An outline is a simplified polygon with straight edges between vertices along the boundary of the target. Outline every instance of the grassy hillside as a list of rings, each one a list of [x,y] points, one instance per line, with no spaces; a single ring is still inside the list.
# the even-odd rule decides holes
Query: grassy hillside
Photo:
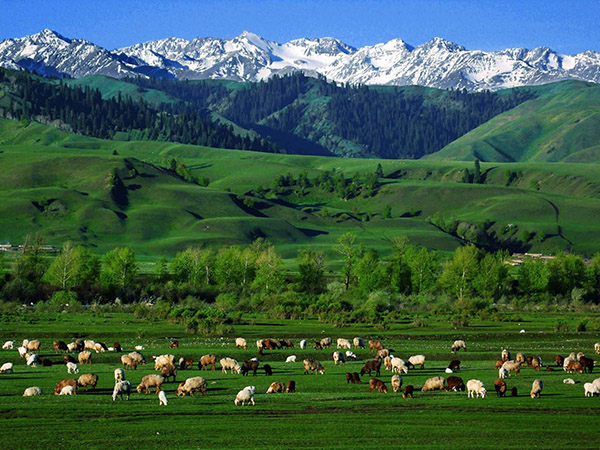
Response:
[[[442,160],[472,160],[478,158],[483,161],[511,162],[522,161],[531,161],[600,162],[600,85],[574,81],[567,81],[534,88],[539,97],[523,103],[513,109],[501,114],[456,140],[428,158]]]
[[[405,235],[415,242],[436,249],[451,250],[466,241],[431,223],[435,215],[460,222],[463,229],[486,234],[502,245],[517,242],[523,249],[550,252],[568,249],[588,255],[600,250],[600,226],[594,218],[600,216],[600,165],[527,163],[482,165],[486,183],[479,185],[460,183],[463,170],[472,167],[472,163],[429,161],[402,161],[299,156],[216,149],[161,142],[126,142],[108,141],[69,134],[47,126],[0,119],[0,242],[21,243],[28,233],[40,232],[49,244],[61,245],[67,239],[92,245],[101,252],[118,245],[129,245],[150,259],[194,245],[245,244],[260,236],[272,240],[287,259],[295,258],[298,248],[304,246],[319,247],[336,259],[332,246],[340,235],[349,231],[357,233],[360,243],[388,254],[393,237]],[[342,171],[348,180],[354,175],[374,172],[380,162],[385,175],[374,197],[366,198],[361,195],[345,200],[314,186],[301,193],[293,187],[276,194],[272,188],[275,176],[290,173],[296,176],[305,171],[311,179],[330,170]],[[164,168],[165,161],[175,157],[184,163],[195,177],[209,179],[207,188],[188,182]],[[110,175],[117,173],[125,188],[116,201],[107,182]],[[391,207],[390,218],[384,218],[384,208]],[[256,195],[259,186],[264,187],[264,195]]]

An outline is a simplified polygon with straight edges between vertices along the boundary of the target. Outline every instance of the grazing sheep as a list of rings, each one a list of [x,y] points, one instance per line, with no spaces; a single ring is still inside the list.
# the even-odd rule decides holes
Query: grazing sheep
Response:
[[[140,384],[138,385],[136,389],[139,394],[143,390],[145,390],[145,393],[148,394],[150,393],[150,388],[156,387],[156,393],[160,393],[164,379],[161,375],[151,374],[143,377]]]
[[[20,346],[22,347],[18,347],[18,349],[17,349],[21,358],[26,358],[27,352],[27,351],[26,347]]]
[[[268,364],[264,364],[263,367],[264,372],[265,370],[265,375],[268,376],[272,376],[273,372],[273,371],[270,365]]]
[[[363,348],[364,350],[365,345],[363,339],[359,337],[355,337],[353,340],[353,344],[355,348]]]
[[[385,358],[390,356],[390,350],[388,349],[382,349],[377,351],[377,354],[375,359],[380,359]]]
[[[145,350],[145,346],[141,345],[136,345],[134,348],[135,350],[140,351]]]
[[[40,387],[34,386],[35,387],[30,387],[26,389],[25,390],[23,396],[26,397],[38,396],[42,395],[42,391]]]
[[[560,355],[557,355],[555,359],[557,367],[558,366],[563,366],[564,362],[564,357]]]
[[[59,394],[60,395],[74,395],[75,391],[73,387],[74,386],[68,385],[62,388]]]
[[[391,380],[391,384],[394,392],[397,393],[400,389],[402,385],[403,381],[402,377],[396,374],[392,376]]]
[[[95,350],[95,341],[91,340],[84,340],[84,349],[87,350]]]
[[[101,342],[96,342],[94,345],[94,349],[96,353],[103,353],[107,351],[108,350],[107,345]]]
[[[531,398],[540,398],[541,393],[543,389],[543,382],[539,379],[535,379],[532,384],[532,388],[530,394]]]
[[[34,367],[39,363],[40,359],[38,354],[32,354],[27,356],[27,365],[30,366]]]
[[[545,369],[546,372],[554,371],[555,369],[549,366],[546,366]]]
[[[282,339],[278,341],[281,348],[285,347],[288,348],[292,348],[293,350],[294,346],[290,339]]]
[[[250,360],[244,362],[241,367],[241,372],[243,376],[247,376],[250,371],[254,372],[253,373],[253,376],[256,376],[257,370],[259,366],[259,364],[258,360]]]
[[[63,362],[66,364],[70,362],[73,363],[77,363],[77,360],[70,355],[64,355],[63,358]]]
[[[115,383],[122,382],[120,381],[125,381],[125,373],[123,369],[119,368],[118,368],[114,370],[114,375]]]
[[[39,352],[40,350],[40,342],[39,340],[35,340],[29,341],[25,340],[23,341],[23,345],[28,351],[35,352]]]
[[[78,360],[80,365],[89,364],[93,363],[92,362],[92,357],[90,352],[88,351],[83,351],[78,354]]]
[[[7,350],[13,350],[14,348],[14,341],[10,340],[8,340],[3,344],[2,349]]]
[[[598,342],[594,344],[594,349],[596,354],[600,354],[600,342],[599,344]],[[10,342],[12,341],[7,341]]]
[[[313,345],[313,349],[318,350],[322,350],[323,348],[322,344],[319,342],[315,341]]]
[[[351,344],[349,340],[342,338],[338,338],[337,341],[337,349],[351,349]]]
[[[177,367],[181,370],[191,369],[193,366],[193,359],[187,359],[183,357],[180,357],[178,361]]]
[[[168,404],[168,402],[165,391],[160,391],[159,393],[158,391],[159,406],[167,406]]]
[[[572,362],[576,362],[576,359],[573,357],[569,356],[563,359],[563,370],[566,371],[568,370],[568,365]]]
[[[567,378],[563,380],[563,383],[566,384],[576,384],[576,381],[571,378]]]
[[[516,376],[520,375],[520,371],[521,363],[517,362],[513,360],[507,360],[509,361],[505,361],[502,367],[508,371],[510,377],[510,372],[514,371]]]
[[[595,384],[591,383],[585,383],[584,386],[584,395],[587,397],[597,396],[600,395],[600,391],[598,387]]]
[[[185,380],[185,382],[180,383],[180,384],[176,391],[176,395],[179,396],[194,395],[195,392],[199,392],[204,396],[206,392],[207,384],[206,380],[202,377],[192,377]]]
[[[505,395],[507,388],[506,382],[502,379],[496,379],[494,383],[494,387],[498,397],[502,397]]]
[[[511,360],[511,353],[507,349],[503,349],[501,355],[501,360],[505,362]]]
[[[402,373],[407,374],[408,372],[408,367],[406,366],[404,361],[400,358],[396,358],[392,356],[391,359],[391,369],[393,373]]]
[[[297,358],[296,357],[295,355],[292,355],[287,357],[285,362],[288,363],[295,363]]]
[[[207,369],[208,371],[208,367],[211,366],[213,371],[215,370],[216,364],[216,355],[212,354],[202,355],[198,364],[198,368],[201,370]]]
[[[473,398],[481,396],[482,399],[485,398],[486,390],[483,384],[480,380],[472,379],[467,382],[468,398]]]
[[[439,377],[434,377],[427,379],[423,387],[422,388],[422,392],[425,392],[437,390],[443,390],[445,385],[445,380],[443,377],[437,376]]]
[[[239,391],[233,403],[237,406],[241,404],[243,407],[247,401],[249,405],[250,404],[255,405],[254,398],[255,386],[246,386],[245,388]]]
[[[371,340],[367,343],[369,343],[369,352],[375,350],[376,352],[385,348],[381,342],[377,340]]]
[[[453,353],[460,350],[461,348],[465,350],[463,351],[467,351],[466,345],[464,341],[465,340],[455,340],[451,347],[451,350]]]
[[[454,373],[453,372],[452,369],[448,368],[446,368],[445,371],[445,373],[450,374]]]
[[[318,373],[324,375],[324,369],[322,365],[319,361],[311,359],[307,359],[303,360],[304,369],[304,374],[308,374],[309,371],[314,372],[312,373],[316,375]]]
[[[247,350],[247,346],[248,347],[246,339],[237,337],[235,340],[235,344],[237,349],[241,348]]]
[[[504,363],[504,361],[500,360],[498,360],[495,364],[495,369],[497,369],[501,368]]]
[[[129,368],[136,370],[137,368],[137,363],[131,356],[127,355],[123,355],[121,356],[121,360],[124,369]]]
[[[448,368],[449,369],[454,372],[459,371],[460,371],[460,366],[461,362],[458,360],[453,360],[449,363]]]
[[[594,380],[593,381],[592,383],[598,387],[600,390],[600,378],[598,378]]]
[[[537,371],[539,371],[542,366],[542,362],[540,357],[534,357],[533,359],[532,357],[531,366]]]
[[[53,341],[53,347],[56,353],[57,352],[64,351],[68,351],[68,349],[67,344],[63,341]]]
[[[446,383],[446,391],[453,391],[457,392],[460,391],[465,391],[465,385],[463,379],[460,377],[455,376],[451,376],[447,378]]]
[[[568,365],[567,366],[567,373],[578,372],[582,374],[583,372],[583,368],[582,364],[578,361],[569,361]]]
[[[0,373],[9,373],[7,372],[13,373],[13,363],[9,362],[5,363],[0,367]]]
[[[511,396],[513,397],[517,397],[518,395],[518,391],[516,386],[511,389]]]
[[[593,373],[594,364],[594,360],[592,358],[588,358],[588,357],[583,356],[579,358],[579,361],[582,366],[585,372]]]
[[[302,349],[306,349],[307,347],[307,341],[308,340],[304,339],[300,341],[300,348]]]
[[[223,373],[227,373],[227,369],[228,370],[233,374],[234,372],[238,374],[242,373],[241,372],[241,368],[237,361],[234,359],[226,357],[219,360]]]
[[[328,348],[330,347],[332,343],[332,339],[330,337],[326,337],[321,339],[320,343],[323,349],[324,348]]]
[[[424,369],[425,360],[425,356],[423,355],[413,355],[415,356],[411,356],[408,360],[408,365],[413,367],[419,365],[421,366],[421,369]]]
[[[338,363],[343,364],[345,364],[346,361],[345,356],[342,352],[333,352],[332,354],[332,358],[336,366]]]
[[[177,348],[179,348],[179,341],[177,340],[171,340],[170,344],[170,348],[172,349]]]
[[[69,352],[73,352],[77,350],[77,344],[76,342],[72,342],[68,344],[67,345],[67,351]]]
[[[264,340],[260,339],[256,341],[256,346],[260,353],[262,353],[263,347],[263,341]]]
[[[371,394],[375,389],[381,393],[388,393],[387,387],[384,382],[380,380],[375,378],[371,378],[369,382],[370,390]]]
[[[113,347],[114,351],[119,353],[123,351],[121,346],[119,342],[115,342],[113,345]]]
[[[129,356],[135,361],[137,365],[144,365],[146,364],[146,360],[144,356],[140,353],[136,351],[132,352],[127,355]]]
[[[502,379],[506,379],[509,375],[509,373],[507,369],[503,367],[502,366],[499,370],[499,378]]]
[[[533,363],[533,357],[531,356],[527,356],[525,359],[525,361],[527,365],[527,367],[531,367]]]
[[[132,388],[132,386],[130,382],[126,380],[121,380],[116,383],[113,390],[112,397],[113,401],[116,401],[118,395],[122,401],[123,399],[123,395],[126,395],[126,400],[129,400]]]
[[[402,396],[404,398],[409,398],[407,397],[413,398],[414,387],[412,385],[408,385],[404,388]]]
[[[348,384],[352,382],[353,381],[352,378],[352,373],[346,373],[345,376],[347,383]]]
[[[383,359],[383,363],[386,371],[387,369],[388,371],[392,369],[392,362],[391,364],[392,359],[391,357],[387,356]]]
[[[98,376],[94,374],[83,374],[78,378],[77,383],[77,387],[85,387],[86,392],[87,391],[89,386],[94,390],[96,386],[98,381]]]
[[[168,354],[170,355],[164,354],[166,355],[161,355],[155,358],[155,363],[154,370],[157,371],[161,370],[164,367],[168,365],[174,365],[175,356]]]
[[[271,384],[266,392],[266,394],[275,393],[284,393],[286,388],[286,387],[285,383],[281,382],[273,382]]]
[[[77,380],[71,378],[67,379],[64,379],[62,380],[55,386],[54,395],[59,395],[62,390],[63,387],[68,385],[73,386],[73,387],[76,393],[77,387],[78,387]]]
[[[576,356],[576,358],[578,361],[583,357],[585,356],[584,352],[578,352]]]
[[[368,372],[370,377],[372,371],[376,371],[376,376],[380,376],[381,362],[381,360],[369,360],[371,361],[367,361],[361,369],[360,374],[361,376]]]
[[[161,368],[160,375],[166,380],[171,377],[172,377],[172,381],[175,382],[176,380],[177,371],[176,367],[172,364],[167,364]]]
[[[517,353],[515,360],[523,364],[527,361],[526,360],[524,354],[519,352],[520,353]],[[529,367],[529,362],[528,365]]]
[[[357,360],[357,358],[356,354],[351,351],[347,350],[345,354],[347,360],[348,359]]]
[[[296,391],[296,384],[294,380],[289,380],[287,384],[286,391],[286,393],[295,393]]]
[[[351,383],[354,384],[362,384],[359,373],[355,372],[353,372],[352,375]]]
[[[66,365],[67,369],[67,373],[69,374],[74,373],[72,374],[77,374],[79,373],[79,369],[76,363],[68,362]]]

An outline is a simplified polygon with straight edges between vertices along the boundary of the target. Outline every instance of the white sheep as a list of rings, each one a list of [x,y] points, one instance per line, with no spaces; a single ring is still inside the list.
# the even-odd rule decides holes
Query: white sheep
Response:
[[[206,393],[206,389],[207,383],[204,377],[192,377],[187,379],[179,385],[176,391],[176,395],[179,396],[194,395],[194,393],[200,391],[202,396]]]
[[[569,363],[569,362],[576,361],[577,361],[575,356],[577,355],[571,354],[574,356],[569,356],[564,359],[563,364],[563,370],[566,371],[567,371]]]
[[[239,391],[235,398],[234,403],[237,407],[240,403],[243,407],[247,401],[249,405],[250,404],[255,405],[254,398],[255,390],[255,386],[246,386],[245,388]]]
[[[236,348],[240,348],[247,349],[247,343],[246,339],[242,338],[236,338],[235,341]]]
[[[171,354],[164,354],[157,357],[152,356],[154,360],[155,358],[155,363],[154,370],[156,371],[160,370],[165,366],[170,365],[174,365],[174,362],[175,356]]]
[[[296,357],[295,355],[292,355],[287,357],[285,362],[288,363],[295,363],[297,358]]]
[[[66,366],[67,368],[67,373],[72,373],[76,374],[80,372],[79,371],[78,365],[72,362],[67,362]]]
[[[123,395],[126,395],[126,400],[129,400],[132,388],[131,384],[128,380],[124,380],[116,383],[113,390],[112,397],[113,401],[116,401],[118,395],[122,401],[123,399]]]
[[[139,351],[144,350],[145,350],[145,347],[142,345],[136,345],[134,348],[134,349]]]
[[[19,349],[17,349],[21,358],[26,358],[27,352],[27,348],[23,346],[19,347],[17,348]]]
[[[600,354],[600,342],[598,342],[594,344],[594,349],[596,354]]]
[[[306,349],[307,347],[307,341],[308,340],[304,339],[300,341],[300,348],[302,349]]]
[[[507,349],[503,349],[501,355],[501,360],[503,361],[507,361],[511,359],[511,353]]]
[[[68,352],[74,352],[77,348],[77,343],[75,342],[70,342],[72,343],[68,343],[67,346]]]
[[[62,388],[59,394],[60,395],[74,395],[75,391],[73,386],[71,385],[67,385]]]
[[[118,383],[125,380],[125,373],[123,369],[119,368],[118,368],[114,370],[114,375],[115,383]]]
[[[2,349],[7,350],[13,350],[14,346],[14,341],[10,340],[8,341],[7,341],[3,344]]]
[[[433,377],[426,380],[421,390],[424,392],[432,391],[437,390],[444,390],[445,380],[443,377],[437,377]]]
[[[453,370],[449,368],[446,368],[445,371],[445,373],[449,374],[453,373]]]
[[[104,346],[100,343],[95,343],[94,348],[95,352],[97,353],[101,353],[105,352],[105,346]]]
[[[571,378],[567,378],[563,380],[563,383],[566,384],[576,384],[576,381]]]
[[[594,380],[593,381],[592,383],[600,389],[600,378],[598,378]]]
[[[359,337],[355,337],[353,340],[353,344],[355,348],[363,348],[365,347],[363,339]]]
[[[9,373],[7,372],[13,373],[13,363],[9,362],[5,363],[0,367],[0,373]]]
[[[222,368],[222,373],[227,373],[227,369],[228,370],[233,374],[234,372],[238,374],[242,373],[241,372],[241,368],[237,361],[234,359],[226,357],[227,358],[224,358],[220,359],[220,364]]]
[[[468,398],[475,398],[481,396],[482,399],[485,398],[486,390],[483,384],[480,380],[472,379],[467,382]]]
[[[349,340],[342,338],[338,338],[337,341],[337,348],[340,349],[351,349],[351,344]]]
[[[402,386],[403,381],[402,377],[396,374],[392,376],[391,380],[391,384],[394,391],[394,392],[398,392]]]
[[[587,397],[597,396],[600,395],[600,391],[598,387],[595,384],[591,383],[585,383],[584,386],[584,395]]]
[[[509,375],[509,373],[507,369],[503,367],[502,366],[499,370],[499,375],[498,375],[500,379],[504,379],[508,377]]]
[[[520,375],[520,369],[522,364],[519,362],[513,360],[509,360],[504,362],[501,368],[506,369],[508,372],[510,377],[510,372],[514,371],[516,375]]]
[[[423,355],[414,355],[409,358],[408,361],[413,367],[419,365],[420,365],[422,370],[424,368],[425,360],[425,356]]]
[[[26,397],[38,396],[42,395],[42,391],[40,387],[34,386],[36,387],[30,387],[26,389],[25,390],[23,396]]]
[[[84,350],[95,350],[96,342],[93,340],[84,340]]]
[[[37,354],[32,354],[27,356],[27,365],[29,366],[36,367],[36,366],[39,362],[39,355]]]
[[[532,384],[532,388],[530,394],[531,398],[540,398],[541,393],[543,389],[543,384],[542,380],[538,379],[535,379]]]
[[[347,350],[345,354],[347,359],[349,359],[356,360],[357,358],[356,354],[351,351]]]
[[[391,369],[393,373],[400,373],[402,372],[406,374],[408,373],[408,368],[405,364],[404,360],[392,356],[391,359]]]
[[[165,391],[163,390],[162,390],[158,393],[159,405],[160,406],[167,406],[168,404],[168,402]]]
[[[466,345],[464,340],[455,340],[451,347],[451,350],[453,353],[460,350],[461,348],[465,351],[467,350]]]
[[[256,341],[256,346],[259,351],[263,349],[263,341],[264,340],[260,339]]]
[[[341,352],[333,352],[332,354],[332,358],[336,366],[338,364],[338,362],[341,364],[345,364],[346,360],[344,354]]]

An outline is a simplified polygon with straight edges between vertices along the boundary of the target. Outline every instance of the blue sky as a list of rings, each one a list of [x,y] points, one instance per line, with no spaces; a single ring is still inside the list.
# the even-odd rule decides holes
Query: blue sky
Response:
[[[144,41],[173,36],[188,38],[200,36],[233,37],[247,29],[268,39],[283,42],[294,38],[333,36],[355,47],[401,38],[416,47],[436,36],[443,37],[471,49],[496,50],[508,47],[534,47],[544,45],[564,53],[574,53],[589,49],[600,51],[600,0],[515,0],[499,1],[477,0],[402,1],[310,0],[304,1],[210,0],[204,1],[180,0],[148,1],[130,0],[0,0],[4,9],[0,17],[0,39],[24,36],[48,27],[70,37],[81,37],[110,49]]]

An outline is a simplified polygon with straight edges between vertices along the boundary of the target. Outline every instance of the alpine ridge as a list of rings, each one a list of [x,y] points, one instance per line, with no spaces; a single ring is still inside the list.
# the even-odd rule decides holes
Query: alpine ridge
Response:
[[[447,89],[466,89],[470,91],[495,90],[520,86],[531,86],[569,79],[600,83],[600,53],[590,50],[573,55],[562,55],[544,46],[532,49],[513,48],[492,52],[469,50],[452,42],[437,37],[415,48],[399,39],[356,49],[335,38],[300,38],[281,44],[246,31],[231,39],[204,37],[190,40],[174,37],[141,43],[110,51],[83,39],[70,39],[46,28],[39,33],[15,39],[6,39],[0,42],[0,66],[13,69],[25,68],[44,75],[78,77],[97,74],[119,78],[137,76],[179,79],[225,79],[246,82],[265,80],[274,75],[300,71],[312,76],[322,75],[336,82],[372,85],[417,85]]]

